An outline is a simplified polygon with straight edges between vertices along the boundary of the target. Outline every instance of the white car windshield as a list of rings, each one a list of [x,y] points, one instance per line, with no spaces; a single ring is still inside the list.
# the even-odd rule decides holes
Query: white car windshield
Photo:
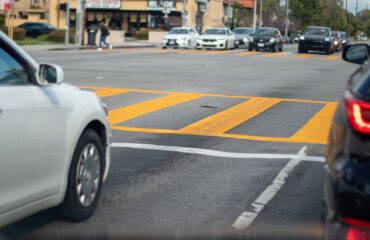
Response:
[[[226,35],[226,30],[224,29],[207,29],[204,33],[204,35]]]
[[[188,34],[188,30],[186,29],[173,29],[168,33],[171,34]]]

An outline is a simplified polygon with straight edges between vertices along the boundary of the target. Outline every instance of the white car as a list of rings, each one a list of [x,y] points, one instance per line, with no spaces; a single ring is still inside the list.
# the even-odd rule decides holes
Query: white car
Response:
[[[203,35],[198,38],[197,45],[197,49],[207,48],[226,49],[234,49],[235,47],[235,36],[229,28],[208,28],[203,34]]]
[[[163,49],[166,49],[168,47],[180,48],[178,47],[189,49],[189,48],[193,48],[196,46],[196,42],[199,36],[198,32],[194,29],[190,28],[172,28],[162,39],[162,40],[161,44]]]
[[[83,221],[91,216],[97,204],[103,182],[107,176],[110,163],[110,141],[111,131],[107,116],[107,110],[96,94],[62,83],[64,75],[63,71],[58,65],[38,64],[26,53],[0,31],[0,197],[0,227],[45,209],[58,206],[56,210],[65,218],[72,221]]]

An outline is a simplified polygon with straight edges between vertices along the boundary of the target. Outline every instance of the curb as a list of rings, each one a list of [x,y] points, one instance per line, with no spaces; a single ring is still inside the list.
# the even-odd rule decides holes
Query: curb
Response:
[[[85,46],[81,47],[67,47],[53,48],[47,50],[49,51],[55,51],[72,50],[88,50],[97,49],[97,46]],[[122,49],[139,48],[149,48],[158,47],[158,45],[153,44],[150,44],[146,45],[131,45],[113,46],[113,49]]]

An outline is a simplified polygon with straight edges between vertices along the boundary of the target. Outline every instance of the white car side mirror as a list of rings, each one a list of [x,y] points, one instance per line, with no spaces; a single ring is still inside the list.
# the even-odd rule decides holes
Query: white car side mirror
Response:
[[[39,84],[43,85],[48,84],[59,84],[63,82],[64,78],[64,72],[62,68],[60,66],[51,64],[40,64],[39,67],[38,76],[38,80]]]

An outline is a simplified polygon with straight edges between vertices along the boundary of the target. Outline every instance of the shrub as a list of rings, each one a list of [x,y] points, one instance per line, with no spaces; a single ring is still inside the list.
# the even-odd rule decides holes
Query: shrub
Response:
[[[148,40],[149,32],[151,31],[160,32],[164,30],[158,29],[143,29],[136,32],[136,39],[139,40]]]
[[[3,27],[5,24],[5,18],[4,17],[0,17],[0,27]]]
[[[26,30],[22,28],[18,28],[17,27],[13,28],[13,40],[24,40],[26,37]],[[9,35],[8,32],[8,28],[3,26],[2,28],[1,26],[1,30],[6,34]]]
[[[44,34],[37,37],[38,42],[39,41],[48,41],[48,35],[46,34]]]
[[[47,39],[48,41],[57,42],[64,42],[65,40],[65,34],[66,30],[57,30],[48,34],[48,38]],[[69,34],[69,41],[70,43],[74,43],[75,41],[75,29],[70,29]]]

